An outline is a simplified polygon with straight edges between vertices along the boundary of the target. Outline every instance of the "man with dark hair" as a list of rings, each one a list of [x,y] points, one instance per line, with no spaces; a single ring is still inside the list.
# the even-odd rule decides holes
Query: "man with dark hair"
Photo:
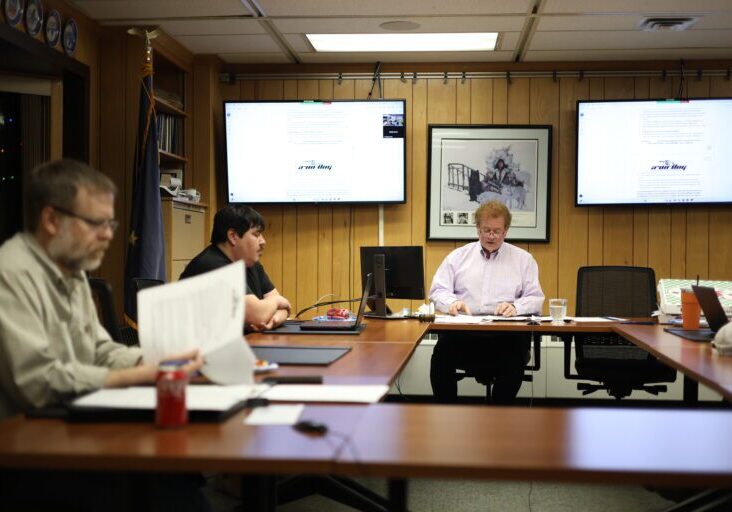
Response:
[[[453,315],[470,314],[511,316],[541,313],[544,297],[538,277],[538,265],[530,253],[504,241],[511,224],[511,213],[501,201],[489,201],[478,207],[475,213],[479,240],[452,251],[441,264],[434,276],[429,296],[438,309]],[[452,402],[457,398],[456,368],[469,370],[482,383],[488,387],[487,397],[493,404],[507,404],[512,402],[520,389],[525,365],[528,361],[530,339],[527,335],[516,334],[458,331],[451,333],[441,333],[432,355],[430,377],[434,395],[439,401]]]
[[[68,159],[40,165],[28,174],[25,191],[25,231],[17,234],[0,246],[0,420],[22,411],[58,405],[78,395],[104,387],[120,387],[156,382],[157,365],[143,362],[140,347],[126,347],[114,342],[99,321],[85,273],[98,268],[119,224],[114,218],[115,186],[107,177],[85,164]],[[19,473],[3,472],[0,476],[3,499],[72,505],[77,507],[121,510],[130,505],[121,489],[131,479],[115,475],[38,473],[25,476]],[[184,370],[192,372],[202,367],[203,360],[196,350],[173,357],[189,360]],[[187,499],[193,510],[200,510],[192,500],[198,497],[205,510],[205,500],[190,488]],[[44,488],[46,492],[37,495],[37,488]],[[83,490],[77,483],[85,481]]]
[[[279,294],[264,270],[260,260],[266,242],[263,235],[265,224],[263,217],[251,207],[227,205],[215,214],[211,238],[211,244],[193,259],[186,267],[180,277],[182,279],[220,268],[235,261],[243,260],[246,268],[245,326],[247,331],[269,330],[283,323],[289,315],[291,307],[289,301]]]

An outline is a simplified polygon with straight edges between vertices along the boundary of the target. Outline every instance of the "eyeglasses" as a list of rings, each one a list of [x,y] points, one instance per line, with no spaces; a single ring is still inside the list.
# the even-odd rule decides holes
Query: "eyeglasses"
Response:
[[[482,235],[492,235],[496,237],[500,237],[504,235],[505,231],[501,229],[497,229],[493,230],[486,228],[478,228],[478,232]]]
[[[119,221],[115,219],[104,219],[98,220],[90,219],[84,216],[82,216],[64,208],[55,205],[51,205],[52,208],[65,215],[79,219],[83,221],[92,228],[99,231],[107,227],[113,232],[115,232],[119,225]]]

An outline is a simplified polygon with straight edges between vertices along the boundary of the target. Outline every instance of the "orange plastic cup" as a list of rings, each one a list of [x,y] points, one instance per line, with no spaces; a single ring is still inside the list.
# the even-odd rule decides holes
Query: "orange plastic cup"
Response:
[[[695,330],[699,329],[700,325],[700,318],[701,312],[699,303],[693,291],[689,290],[681,290],[681,301],[682,305],[681,309],[682,313],[682,321],[684,329]]]

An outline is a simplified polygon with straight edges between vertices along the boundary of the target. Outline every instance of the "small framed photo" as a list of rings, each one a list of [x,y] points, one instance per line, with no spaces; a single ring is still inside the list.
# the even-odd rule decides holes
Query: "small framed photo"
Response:
[[[507,240],[514,241],[549,242],[549,223],[552,129],[551,125],[429,125],[429,137],[427,238],[431,240],[468,240],[477,238],[474,211],[481,203],[497,199],[505,204],[513,216]]]

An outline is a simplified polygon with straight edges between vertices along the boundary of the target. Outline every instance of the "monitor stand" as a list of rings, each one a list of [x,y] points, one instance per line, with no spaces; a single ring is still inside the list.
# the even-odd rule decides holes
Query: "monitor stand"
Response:
[[[398,320],[406,318],[401,312],[393,313],[386,303],[386,279],[385,256],[382,254],[376,254],[373,258],[373,293],[366,302],[371,310],[363,315],[367,318],[374,318],[390,320],[391,319]]]

